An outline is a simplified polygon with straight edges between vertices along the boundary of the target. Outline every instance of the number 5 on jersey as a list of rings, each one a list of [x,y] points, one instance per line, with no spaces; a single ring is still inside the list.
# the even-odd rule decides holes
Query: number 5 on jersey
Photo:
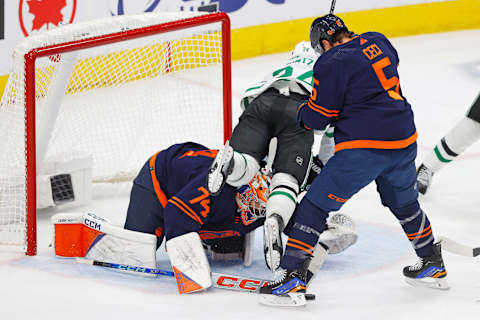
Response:
[[[372,68],[373,68],[383,88],[389,95],[392,99],[399,100],[404,100],[400,94],[399,78],[396,76],[387,79],[387,78],[384,72],[385,68],[391,65],[391,62],[388,56],[372,64]],[[363,50],[363,52],[368,59],[371,60],[383,54],[382,50],[374,43]]]

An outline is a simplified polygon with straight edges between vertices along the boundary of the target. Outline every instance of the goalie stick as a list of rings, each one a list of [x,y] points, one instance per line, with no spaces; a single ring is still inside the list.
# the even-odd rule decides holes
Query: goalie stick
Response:
[[[480,247],[472,247],[462,244],[459,243],[447,237],[442,236],[438,238],[441,241],[442,245],[442,249],[443,249],[448,252],[468,257],[475,257],[479,255],[480,255]]]
[[[211,272],[213,287],[223,289],[244,292],[259,293],[261,287],[270,281],[268,280],[235,275]],[[114,269],[124,272],[131,273],[141,273],[149,275],[161,275],[171,277],[175,277],[174,273],[171,271],[153,268],[132,266],[123,264],[112,263],[82,258],[76,258],[76,262],[91,265]],[[315,294],[305,294],[305,300],[315,300]]]

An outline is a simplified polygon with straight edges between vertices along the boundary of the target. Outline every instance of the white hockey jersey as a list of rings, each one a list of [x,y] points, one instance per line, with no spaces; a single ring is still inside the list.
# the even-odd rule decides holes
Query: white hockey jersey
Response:
[[[319,56],[307,41],[302,41],[296,45],[288,60],[281,66],[265,76],[264,80],[254,85],[246,90],[241,101],[241,107],[244,111],[253,99],[271,87],[278,89],[282,93],[294,92],[306,95],[310,95],[312,89],[313,79],[313,67],[316,61]]]

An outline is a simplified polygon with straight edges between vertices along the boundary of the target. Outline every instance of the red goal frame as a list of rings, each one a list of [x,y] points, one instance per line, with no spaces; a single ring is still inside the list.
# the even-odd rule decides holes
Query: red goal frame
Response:
[[[195,17],[126,31],[69,42],[33,49],[25,55],[25,110],[26,166],[26,240],[27,246],[26,255],[33,256],[37,254],[37,230],[36,207],[36,153],[35,116],[36,112],[35,89],[35,63],[37,58],[114,43],[116,42],[149,36],[155,34],[170,32],[197,26],[220,22],[222,33],[222,56],[223,100],[224,140],[228,139],[232,131],[232,113],[231,106],[232,102],[231,83],[231,29],[230,20],[227,14],[219,12]]]

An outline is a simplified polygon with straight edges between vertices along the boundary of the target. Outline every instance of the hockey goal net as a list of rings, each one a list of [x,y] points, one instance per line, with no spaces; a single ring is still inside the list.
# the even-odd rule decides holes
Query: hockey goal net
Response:
[[[48,175],[49,172],[61,173],[64,163],[81,168],[91,166],[92,183],[128,180],[134,178],[145,161],[154,153],[174,143],[192,140],[213,147],[219,147],[231,132],[230,22],[227,15],[222,13],[162,13],[111,17],[100,20],[64,26],[28,37],[18,44],[13,52],[14,62],[0,106],[0,245],[23,249],[29,255],[36,255],[36,229],[37,197],[40,192],[51,191],[39,186],[38,179],[43,171],[52,180],[63,176]]]

